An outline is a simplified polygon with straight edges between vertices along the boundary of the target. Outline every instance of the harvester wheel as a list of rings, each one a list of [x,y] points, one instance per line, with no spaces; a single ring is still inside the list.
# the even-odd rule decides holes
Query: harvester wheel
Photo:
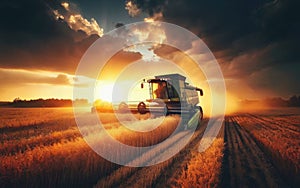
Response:
[[[126,112],[127,109],[128,111],[128,106],[125,102],[121,102],[118,107],[119,112]]]
[[[144,102],[140,102],[137,107],[139,113],[141,114],[145,114],[146,112],[146,104]]]

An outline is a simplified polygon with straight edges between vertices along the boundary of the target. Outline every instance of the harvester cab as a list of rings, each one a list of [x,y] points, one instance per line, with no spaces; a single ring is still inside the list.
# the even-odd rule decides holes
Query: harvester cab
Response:
[[[186,81],[186,77],[179,74],[168,74],[166,75],[161,75],[157,76],[156,75],[154,79],[150,79],[141,84],[141,88],[144,89],[144,83],[149,83],[149,92],[150,98],[145,101],[138,104],[137,109],[139,113],[144,114],[148,112],[167,115],[170,114],[181,114],[182,117],[186,119],[192,119],[196,114],[201,120],[203,117],[203,110],[199,104],[199,100],[198,91],[201,97],[203,94],[203,90],[199,88],[189,85]]]

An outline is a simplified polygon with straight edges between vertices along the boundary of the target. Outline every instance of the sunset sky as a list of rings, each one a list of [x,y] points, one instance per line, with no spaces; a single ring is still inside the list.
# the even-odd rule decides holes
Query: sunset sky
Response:
[[[0,6],[0,101],[10,101],[18,97],[22,99],[51,98],[72,98],[73,86],[79,84],[74,76],[78,64],[82,56],[91,44],[104,34],[119,26],[140,21],[156,20],[176,24],[189,30],[202,39],[213,53],[219,63],[225,78],[227,90],[238,99],[253,99],[277,96],[286,97],[300,93],[299,75],[300,71],[300,36],[300,17],[298,13],[300,1],[294,0],[272,0],[235,1],[219,0],[215,1],[193,0],[143,0],[113,0],[109,1],[99,0],[72,0],[68,1],[52,0],[2,0]],[[103,89],[111,90],[111,83],[107,75],[107,80],[98,80]],[[141,54],[130,51],[126,52],[135,60],[142,58]],[[116,74],[108,68],[107,73]],[[157,56],[161,53],[153,51]],[[102,94],[102,98],[108,97]]]

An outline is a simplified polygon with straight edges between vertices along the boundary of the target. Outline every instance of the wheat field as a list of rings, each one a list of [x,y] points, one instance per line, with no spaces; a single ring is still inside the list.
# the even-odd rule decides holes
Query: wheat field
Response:
[[[184,148],[171,158],[161,163],[147,167],[127,167],[110,162],[99,155],[89,147],[82,135],[94,137],[96,121],[88,110],[81,112],[86,119],[86,125],[79,130],[75,120],[72,108],[0,108],[0,132],[1,136],[0,143],[0,187],[140,187],[225,187],[229,185],[239,185],[237,178],[240,172],[253,169],[253,182],[263,186],[264,183],[259,180],[258,175],[262,173],[268,178],[266,185],[288,185],[297,186],[299,182],[300,140],[300,114],[297,109],[287,109],[284,116],[281,111],[265,111],[254,113],[240,113],[229,116],[225,119],[223,127],[211,147],[202,153],[197,152],[197,148],[209,119],[205,119],[197,128],[190,141]],[[111,137],[126,145],[142,147],[154,145],[160,143],[173,133],[180,121],[180,116],[172,115],[165,117],[152,117],[148,115],[129,114],[120,114],[117,118],[114,113],[99,113],[99,118],[104,128]],[[181,130],[173,135],[172,139],[158,150],[151,150],[135,159],[146,162],[152,159],[153,152],[159,151],[156,158],[170,151],[171,145],[178,144],[189,134],[188,130]],[[267,164],[259,166],[254,165],[248,150],[258,153],[264,161],[256,161],[255,163]],[[150,131],[142,132],[137,132],[129,128],[137,128],[142,127]],[[268,165],[280,170],[280,174],[269,169]],[[116,151],[111,151],[116,153],[115,158],[123,156]],[[105,143],[106,141],[100,137],[96,140]],[[157,127],[153,126],[158,121],[162,123]],[[240,183],[249,184],[248,180],[244,180]],[[129,127],[124,126],[121,122],[125,122]],[[236,171],[232,169],[241,169]]]

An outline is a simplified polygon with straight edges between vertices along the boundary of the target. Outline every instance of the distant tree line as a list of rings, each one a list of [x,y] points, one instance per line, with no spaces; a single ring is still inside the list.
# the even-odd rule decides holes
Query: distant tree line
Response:
[[[295,95],[287,99],[284,99],[280,97],[267,98],[259,100],[244,100],[240,101],[240,105],[243,106],[247,107],[252,106],[257,108],[260,107],[300,107],[300,96],[297,96]]]
[[[300,96],[297,96],[295,95],[286,100],[281,98],[282,97],[270,98],[266,99],[263,101],[266,105],[270,106],[287,107],[300,107]]]
[[[73,101],[69,99],[42,99],[24,100],[19,99],[21,98],[17,98],[12,101],[14,102],[7,102],[0,104],[1,106],[12,107],[53,107],[72,107],[72,103],[74,103],[79,106],[87,106],[89,105],[88,100],[84,99],[77,99]]]

